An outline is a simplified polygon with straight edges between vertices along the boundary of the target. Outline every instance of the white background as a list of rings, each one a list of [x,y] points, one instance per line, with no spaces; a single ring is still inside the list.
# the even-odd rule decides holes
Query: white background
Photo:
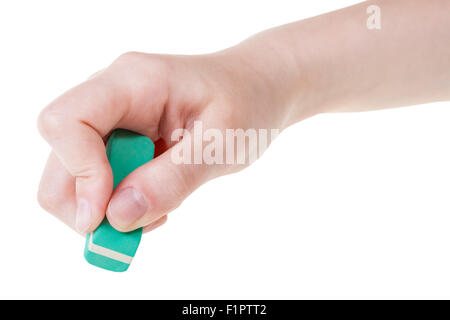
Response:
[[[309,1],[79,1],[42,1],[1,1],[0,8],[0,98],[2,114],[0,129],[1,148],[0,205],[0,298],[359,298],[450,298],[450,148],[450,103],[444,103],[368,113],[323,115],[304,121],[283,132],[261,159],[248,169],[234,175],[221,178],[204,185],[171,214],[166,225],[144,236],[138,254],[128,272],[121,274],[112,273],[90,266],[83,258],[84,239],[38,207],[36,191],[49,148],[37,133],[36,118],[40,110],[58,95],[107,65],[122,52],[134,51],[194,54],[215,51],[234,44],[263,29],[312,16],[353,4],[358,1],[333,0]]]

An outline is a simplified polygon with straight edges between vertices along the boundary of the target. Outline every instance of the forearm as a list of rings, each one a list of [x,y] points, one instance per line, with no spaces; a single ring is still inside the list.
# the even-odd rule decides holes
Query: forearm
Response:
[[[417,104],[450,99],[450,0],[380,0],[366,2],[347,8],[309,19],[293,23],[263,32],[228,50],[232,54],[248,56],[247,62],[266,76],[280,104],[286,105],[287,111],[286,125],[318,113],[348,111],[361,111]],[[368,18],[367,7],[374,4],[380,7],[381,17],[381,29],[369,29],[366,24]]]

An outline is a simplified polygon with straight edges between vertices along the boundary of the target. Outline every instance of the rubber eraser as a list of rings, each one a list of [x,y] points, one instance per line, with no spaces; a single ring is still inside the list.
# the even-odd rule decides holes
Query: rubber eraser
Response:
[[[86,236],[86,241],[84,255],[87,261],[91,264],[104,269],[117,272],[122,272],[127,270],[138,248],[142,234],[142,228],[129,232],[121,232],[113,228],[105,216],[105,218],[97,229]],[[113,189],[129,174],[137,168],[142,165],[153,159],[155,147],[151,139],[133,132],[122,129],[117,129],[112,132],[107,144],[106,153],[112,169],[114,181]]]

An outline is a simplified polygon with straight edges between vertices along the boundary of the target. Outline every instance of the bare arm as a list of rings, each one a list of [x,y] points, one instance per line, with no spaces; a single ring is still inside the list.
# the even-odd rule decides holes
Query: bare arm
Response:
[[[237,46],[228,50],[257,64],[256,69],[263,70],[278,83],[273,85],[287,101],[292,110],[292,115],[287,121],[292,123],[319,112],[354,111],[361,111],[410,105],[450,99],[450,0],[379,0],[364,2],[354,6],[283,26],[260,33]]]
[[[168,213],[175,208],[196,188],[210,179],[242,169],[242,165],[235,164],[203,163],[199,165],[173,163],[171,155],[177,147],[188,145],[187,139],[171,140],[172,133],[180,128],[192,131],[192,124],[199,120],[205,129],[212,128],[224,132],[229,129],[282,128],[318,113],[346,111],[361,111],[409,105],[450,99],[450,0],[380,0],[364,2],[358,5],[263,32],[231,48],[212,54],[193,56],[179,56],[132,53],[122,55],[106,69],[61,96],[44,109],[38,120],[40,132],[53,148],[40,185],[39,200],[42,206],[82,233],[93,231],[106,215],[113,226],[122,231],[129,231],[143,226],[150,230],[164,222]],[[167,142],[169,150],[131,174],[112,192],[112,173],[106,158],[104,141],[114,128],[123,128],[138,132],[155,140],[162,139]],[[367,21],[372,15],[366,11],[369,6],[380,10],[380,29],[368,29]]]

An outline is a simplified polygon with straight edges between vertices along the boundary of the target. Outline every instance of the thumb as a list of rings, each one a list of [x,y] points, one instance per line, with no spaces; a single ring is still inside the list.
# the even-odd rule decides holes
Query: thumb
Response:
[[[126,54],[119,58],[103,72],[68,91],[54,101],[41,112],[38,121],[38,130],[50,145],[63,166],[75,178],[77,207],[76,216],[76,228],[81,233],[87,233],[96,229],[103,219],[113,190],[113,174],[107,158],[103,139],[115,128],[122,128],[146,134],[153,139],[157,139],[157,130],[168,95],[167,90],[166,64],[157,58],[140,54]]]
[[[184,139],[177,144],[158,157],[135,170],[120,183],[115,190],[109,204],[107,211],[107,217],[112,226],[120,231],[125,232],[146,226],[156,221],[180,205],[183,200],[198,187],[215,176],[211,166],[204,164],[178,164],[172,161],[171,153],[177,145],[184,143]]]

